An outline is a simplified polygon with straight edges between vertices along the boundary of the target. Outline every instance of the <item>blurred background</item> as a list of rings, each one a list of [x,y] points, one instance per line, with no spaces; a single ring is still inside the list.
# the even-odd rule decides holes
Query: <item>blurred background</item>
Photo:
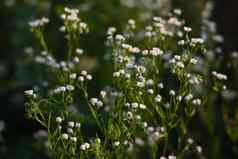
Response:
[[[192,28],[194,35],[202,35],[204,21],[208,19],[211,28],[215,29],[217,39],[215,44],[208,46],[217,53],[215,54],[221,61],[217,69],[228,74],[229,80],[228,85],[232,90],[234,97],[227,102],[221,102],[221,98],[217,97],[209,111],[213,113],[205,113],[198,115],[193,119],[197,124],[189,126],[193,135],[203,147],[206,158],[227,159],[234,159],[238,158],[238,102],[237,98],[238,86],[237,82],[238,78],[238,63],[236,50],[238,50],[238,0],[233,0],[141,0],[50,0],[0,0],[0,17],[1,21],[0,30],[0,120],[0,159],[16,159],[47,158],[47,151],[44,151],[44,145],[39,143],[38,136],[44,136],[42,129],[38,124],[25,118],[24,101],[24,96],[23,91],[30,88],[37,83],[38,78],[37,71],[29,62],[28,55],[41,51],[38,43],[31,32],[28,25],[28,21],[44,16],[50,18],[51,22],[46,29],[47,41],[49,45],[60,57],[64,52],[65,39],[56,28],[62,23],[58,17],[62,9],[66,6],[80,9],[80,16],[90,27],[90,33],[80,40],[80,46],[86,51],[82,61],[82,65],[93,73],[98,78],[91,83],[92,94],[95,94],[107,84],[111,82],[111,69],[110,64],[105,60],[107,51],[104,43],[106,39],[106,31],[109,26],[115,26],[121,31],[129,19],[135,19],[139,27],[151,20],[153,16],[166,15],[171,9],[178,8],[182,9],[183,13],[183,17]]]

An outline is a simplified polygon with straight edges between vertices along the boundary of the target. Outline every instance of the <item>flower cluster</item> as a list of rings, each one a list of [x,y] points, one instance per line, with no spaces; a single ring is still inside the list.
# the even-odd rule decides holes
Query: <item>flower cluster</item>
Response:
[[[187,134],[187,124],[197,111],[202,108],[206,100],[206,96],[199,93],[199,88],[204,87],[208,87],[206,80],[211,76],[198,69],[205,65],[205,60],[203,56],[205,52],[203,38],[192,37],[192,30],[181,17],[181,11],[177,9],[166,17],[154,17],[151,24],[147,26],[142,30],[137,30],[136,21],[130,18],[124,32],[120,33],[115,27],[110,27],[107,32],[107,44],[110,54],[113,71],[112,74],[112,83],[100,92],[99,98],[95,97],[91,98],[87,86],[87,81],[92,80],[92,76],[85,70],[80,69],[78,64],[80,63],[79,56],[83,55],[84,51],[78,47],[79,34],[89,32],[86,23],[82,22],[78,16],[79,10],[66,8],[61,16],[65,24],[59,29],[65,32],[68,43],[68,50],[66,60],[57,62],[53,54],[48,53],[47,50],[34,58],[36,62],[47,66],[47,70],[53,71],[48,80],[48,84],[46,88],[37,91],[29,90],[25,92],[29,99],[27,106],[29,116],[35,119],[48,129],[48,133],[49,147],[55,158],[130,158],[131,155],[138,154],[145,149],[150,149],[152,158],[171,159],[176,159],[176,156],[182,156],[185,150],[182,148],[185,141],[183,139]],[[170,148],[170,135],[174,132],[181,132],[181,137],[177,138],[178,143]],[[226,80],[227,76],[213,71],[212,75],[219,80]],[[81,127],[81,124],[90,126],[92,124],[96,130],[89,135],[85,127]],[[80,111],[84,108],[87,110],[79,113],[71,113],[70,108],[74,104]],[[196,146],[197,153],[202,153],[201,147]],[[188,144],[192,145],[190,139]]]

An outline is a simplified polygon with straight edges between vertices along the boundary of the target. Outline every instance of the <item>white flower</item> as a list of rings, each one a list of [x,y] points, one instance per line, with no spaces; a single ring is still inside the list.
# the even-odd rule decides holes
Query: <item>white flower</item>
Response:
[[[154,90],[153,89],[149,89],[148,88],[147,93],[151,95],[154,94]]]
[[[218,72],[214,71],[213,70],[212,75],[219,80],[227,80],[227,76],[226,75],[221,73],[216,73]]]
[[[183,14],[182,13],[182,10],[177,8],[173,10],[174,14],[179,15]]]
[[[79,76],[78,79],[78,81],[83,82],[84,81],[84,77],[83,76]]]
[[[138,108],[139,104],[135,102],[133,103],[131,103],[131,107],[135,109]]]
[[[181,68],[184,68],[184,66],[183,62],[179,61],[176,63],[176,67],[177,66]]]
[[[114,27],[109,27],[107,31],[107,35],[112,35],[116,32],[116,28]]]
[[[98,101],[98,99],[96,98],[91,98],[90,101],[93,106],[95,106]]]
[[[73,129],[71,128],[67,128],[67,133],[72,134],[73,134]]]
[[[163,83],[158,83],[158,88],[163,89],[164,87]]]
[[[70,121],[67,123],[69,127],[73,128],[75,124],[74,122]]]
[[[133,25],[135,25],[135,20],[131,19],[129,19],[128,22],[128,24]]]
[[[147,80],[146,84],[149,86],[151,86],[155,83],[154,82],[152,79],[148,79],[150,80]]]
[[[160,103],[162,99],[161,95],[158,94],[155,98],[155,101],[158,103]]]
[[[74,142],[77,142],[77,137],[70,137],[70,140]]]
[[[199,99],[195,99],[191,102],[195,105],[201,105],[201,100]]]
[[[90,144],[86,142],[87,143],[84,143],[80,145],[80,149],[84,151],[90,148]]]
[[[106,94],[107,94],[106,91],[100,91],[100,94],[102,98],[105,98]]]
[[[96,104],[96,106],[100,108],[101,107],[103,106],[103,102],[101,101],[97,101]]]
[[[137,86],[141,88],[145,86],[145,83],[143,82],[137,82]]]
[[[191,64],[197,64],[198,60],[194,58],[191,58],[190,61]]]
[[[86,77],[87,80],[92,80],[92,75],[89,75],[89,73]]]
[[[203,44],[204,42],[204,40],[200,38],[193,38],[191,39],[192,43],[197,44]]]
[[[113,75],[113,77],[120,77],[120,72],[114,72]]]
[[[185,96],[185,100],[188,102],[189,101],[193,98],[193,95],[191,94],[187,94],[189,95]]]
[[[143,104],[139,104],[139,108],[142,109],[146,109],[146,105]]]
[[[73,74],[70,74],[69,78],[73,80],[75,80],[77,76],[77,74],[75,73],[71,73]]]
[[[115,37],[116,40],[119,41],[125,41],[125,37],[123,35],[119,34],[118,33]]]
[[[84,51],[83,50],[83,49],[78,48],[77,47],[76,52],[78,55],[82,55]]]
[[[169,154],[168,159],[176,159],[176,156],[170,155]]]
[[[81,126],[81,124],[77,122],[75,124],[75,128],[80,128]]]
[[[185,26],[184,27],[184,31],[187,32],[191,32],[192,30],[192,28]]]
[[[202,153],[202,147],[200,146],[196,146],[196,149],[198,153]]]
[[[169,93],[170,94],[168,95],[175,96],[175,91],[174,90],[170,90]]]
[[[61,135],[62,139],[67,140],[68,140],[69,137],[68,134],[65,133]]]
[[[185,41],[183,40],[179,40],[178,43],[178,45],[182,46],[185,45]]]
[[[28,90],[24,91],[25,95],[29,96],[33,96],[34,95],[34,91],[32,90]]]
[[[56,122],[58,123],[60,123],[64,120],[60,117],[56,117]]]
[[[178,96],[175,98],[179,101],[182,101],[182,96]]]
[[[45,24],[49,23],[49,19],[44,17],[40,18],[42,19],[33,20],[35,21],[30,21],[28,24],[33,28],[44,26]]]
[[[75,87],[71,85],[67,85],[66,88],[68,91],[72,91],[76,88]]]
[[[117,147],[118,146],[120,145],[120,142],[118,141],[116,141],[112,144]]]
[[[193,144],[194,142],[192,138],[188,138],[187,141],[188,144]]]
[[[81,71],[81,75],[86,76],[87,76],[87,71],[83,70]]]

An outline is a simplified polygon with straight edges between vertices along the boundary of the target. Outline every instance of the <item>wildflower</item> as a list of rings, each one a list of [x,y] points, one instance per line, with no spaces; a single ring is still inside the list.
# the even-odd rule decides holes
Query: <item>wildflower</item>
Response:
[[[193,95],[191,94],[187,94],[189,95],[185,96],[185,100],[188,102],[189,101],[193,98]]]
[[[199,99],[195,99],[191,102],[195,105],[201,105],[201,100]]]
[[[216,73],[218,72],[214,71],[213,70],[212,75],[219,80],[227,80],[227,76],[226,75],[221,73]]]
[[[135,24],[135,20],[131,19],[130,20],[129,18],[128,23],[132,29],[135,29],[136,28]]]
[[[56,122],[60,124],[61,122],[62,124],[63,119],[60,117],[56,117]]]
[[[80,22],[79,25],[79,29],[80,33],[88,33],[89,31],[88,25],[86,23],[82,22]]]
[[[69,127],[73,128],[75,124],[74,122],[70,121],[67,123]]]
[[[118,146],[120,145],[120,142],[118,141],[116,141],[112,144],[117,147]]]
[[[183,14],[182,13],[182,10],[177,8],[173,10],[174,14],[179,15]]]
[[[92,80],[92,76],[88,74],[86,77],[87,80]]]
[[[100,91],[100,94],[102,98],[105,98],[106,94],[106,91]]]
[[[76,52],[78,55],[82,55],[84,51],[82,49],[78,48],[77,47]]]
[[[90,101],[92,105],[97,105],[95,104],[99,101],[98,100],[97,98],[91,98]]]
[[[198,60],[194,58],[191,58],[190,61],[191,64],[197,64]]]
[[[142,124],[144,128],[147,128],[148,127],[148,123],[147,122],[143,122]]]
[[[71,128],[67,128],[67,133],[69,134],[73,134],[73,129]]]
[[[96,103],[96,106],[99,108],[103,106],[103,102],[98,100]]]
[[[67,85],[66,88],[68,91],[72,91],[76,88],[75,87],[71,85]]]
[[[152,79],[148,79],[150,80],[147,80],[146,84],[149,86],[151,86],[155,83],[154,82]]]
[[[140,51],[140,49],[136,47],[130,47],[128,50],[129,52],[134,53],[139,53]]]
[[[75,128],[80,128],[81,126],[81,124],[77,122],[75,124]]]
[[[200,146],[196,146],[196,150],[198,153],[202,153],[202,147]]]
[[[184,27],[184,31],[187,32],[191,32],[192,30],[192,28],[185,26]]]
[[[29,96],[33,96],[34,95],[34,91],[32,90],[28,90],[24,91],[25,95]]]
[[[176,63],[176,66],[182,68],[184,68],[184,66],[183,62],[180,61]]]
[[[188,138],[187,141],[188,144],[193,144],[194,142],[192,138]]]
[[[107,35],[112,35],[116,32],[116,28],[114,27],[109,27],[107,31]]]
[[[163,89],[164,87],[163,83],[159,83],[158,86],[158,88]]]
[[[139,104],[139,108],[142,109],[146,109],[146,105],[143,104]]]
[[[168,95],[175,96],[175,91],[174,90],[170,90],[169,93],[170,94]]]
[[[192,38],[191,41],[192,43],[197,44],[203,44],[204,42],[204,40],[200,38]]]
[[[170,155],[169,154],[168,159],[176,159],[176,156]]]
[[[41,27],[48,23],[49,23],[49,19],[45,17],[40,18],[42,19],[33,20],[35,21],[30,21],[28,24],[33,28]]]
[[[155,98],[155,101],[158,103],[160,103],[162,99],[161,95],[158,94]]]
[[[161,49],[157,48],[151,48],[153,49],[149,51],[150,54],[154,56],[158,56],[163,54],[163,51]]]
[[[61,135],[62,139],[67,140],[68,140],[69,137],[68,134],[65,133]]]
[[[74,142],[77,142],[77,137],[70,137],[70,140]]]
[[[77,74],[75,73],[71,73],[73,74],[70,74],[69,78],[73,80],[75,80],[77,76]]]
[[[139,104],[135,102],[133,103],[131,103],[132,108],[136,109],[137,107],[138,109]]]
[[[81,75],[86,76],[87,76],[87,71],[83,70],[81,71]]]
[[[80,145],[80,149],[84,151],[90,148],[90,144],[86,142],[87,143],[84,143]]]
[[[153,89],[149,89],[147,90],[148,94],[152,95],[153,93],[154,95],[154,90]]]
[[[178,45],[182,46],[185,45],[185,41],[183,40],[179,40],[178,43]]]
[[[120,42],[125,41],[125,37],[123,35],[119,34],[118,33],[115,37],[115,39],[118,41],[122,41]]]
[[[78,79],[78,81],[83,82],[84,81],[84,77],[83,76],[79,76]]]
[[[120,77],[120,72],[114,72],[113,75],[113,77]]]

